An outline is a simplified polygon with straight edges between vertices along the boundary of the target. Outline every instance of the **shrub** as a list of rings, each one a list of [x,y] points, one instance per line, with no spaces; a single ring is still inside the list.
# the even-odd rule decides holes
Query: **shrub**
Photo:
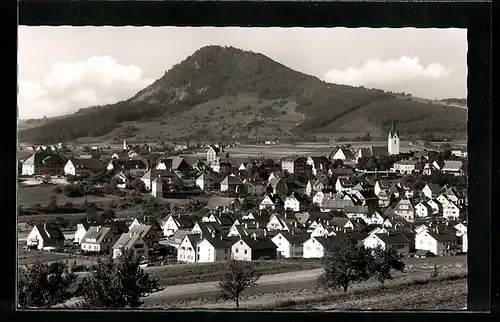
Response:
[[[71,268],[71,271],[74,272],[80,272],[87,271],[88,269],[85,265],[79,264],[81,265],[76,265]]]

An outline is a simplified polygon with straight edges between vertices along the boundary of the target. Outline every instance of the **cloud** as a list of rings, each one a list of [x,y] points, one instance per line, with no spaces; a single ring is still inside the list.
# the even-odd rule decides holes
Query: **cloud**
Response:
[[[39,118],[45,116],[55,116],[74,112],[81,108],[98,105],[110,104],[122,100],[127,99],[143,88],[151,84],[155,80],[142,78],[142,69],[134,65],[121,65],[113,58],[109,56],[93,56],[85,61],[75,62],[62,62],[56,63],[42,80],[37,81],[24,79],[20,79],[18,101],[20,118]]]
[[[373,60],[367,61],[362,67],[358,68],[352,67],[342,70],[336,69],[332,69],[327,72],[324,77],[325,81],[333,83],[344,84],[354,86],[389,86],[398,85],[405,82],[414,81],[418,81],[435,80],[445,78],[449,76],[453,70],[445,67],[436,63],[432,63],[426,66],[421,64],[419,58],[414,58],[403,56],[397,60],[385,60],[387,61]]]

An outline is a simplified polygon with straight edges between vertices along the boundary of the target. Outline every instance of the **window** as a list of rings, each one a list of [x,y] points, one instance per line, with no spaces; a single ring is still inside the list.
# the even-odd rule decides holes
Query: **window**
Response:
[[[197,249],[198,253],[200,251],[200,247],[198,245]]]
[[[236,248],[235,251],[235,253],[238,253],[239,251],[240,250]]]
[[[244,254],[247,254],[247,250],[244,250]]]
[[[227,254],[228,253],[228,249],[224,249],[225,253]]]

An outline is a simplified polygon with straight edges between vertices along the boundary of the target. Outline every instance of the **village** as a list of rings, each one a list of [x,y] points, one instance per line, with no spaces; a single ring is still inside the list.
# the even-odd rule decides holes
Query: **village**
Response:
[[[117,209],[101,208],[85,199],[82,211],[85,217],[69,226],[63,220],[35,221],[28,225],[29,233],[21,242],[23,252],[61,253],[94,256],[109,254],[116,258],[124,248],[131,249],[143,259],[144,266],[189,263],[221,262],[233,259],[249,261],[288,258],[320,258],[346,235],[368,248],[396,249],[404,257],[452,256],[467,253],[467,193],[465,180],[467,156],[463,149],[436,152],[423,150],[399,153],[400,136],[394,120],[385,147],[375,146],[354,150],[345,146],[336,146],[328,156],[291,156],[278,160],[259,158],[238,161],[231,158],[222,145],[205,146],[206,158],[192,161],[178,155],[161,157],[152,161],[141,156],[140,150],[124,143],[122,151],[116,151],[106,159],[102,154],[91,151],[78,157],[65,158],[56,147],[34,148],[33,154],[20,164],[20,180],[35,181],[34,185],[54,186],[54,191],[67,196],[83,196],[101,193],[115,194],[117,199],[142,198],[135,209],[142,209],[125,217],[116,216]],[[46,207],[36,205],[50,215],[50,208],[62,208],[55,193]],[[391,163],[384,169],[369,170],[368,162],[378,164],[378,159]],[[169,201],[183,199],[187,202],[175,206]],[[29,209],[20,209],[18,223],[23,217]]]

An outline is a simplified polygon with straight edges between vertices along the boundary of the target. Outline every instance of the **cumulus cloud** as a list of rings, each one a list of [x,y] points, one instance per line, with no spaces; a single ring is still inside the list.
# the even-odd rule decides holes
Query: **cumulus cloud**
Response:
[[[387,61],[373,60],[367,61],[364,65],[358,68],[352,67],[343,70],[337,69],[332,69],[327,72],[324,77],[325,81],[329,82],[354,86],[374,86],[378,85],[383,86],[390,86],[399,84],[410,81],[416,81],[435,80],[448,77],[453,70],[436,63],[432,63],[426,66],[423,65],[418,58],[414,58],[403,56],[397,60],[385,60]]]
[[[48,74],[41,80],[37,81],[20,78],[18,100],[20,118],[39,118],[45,116],[55,116],[74,112],[81,108],[98,105],[110,104],[130,97],[138,91],[151,84],[155,80],[143,78],[141,68],[134,65],[121,65],[112,56],[93,56],[85,61],[75,62],[60,62],[54,65]]]

